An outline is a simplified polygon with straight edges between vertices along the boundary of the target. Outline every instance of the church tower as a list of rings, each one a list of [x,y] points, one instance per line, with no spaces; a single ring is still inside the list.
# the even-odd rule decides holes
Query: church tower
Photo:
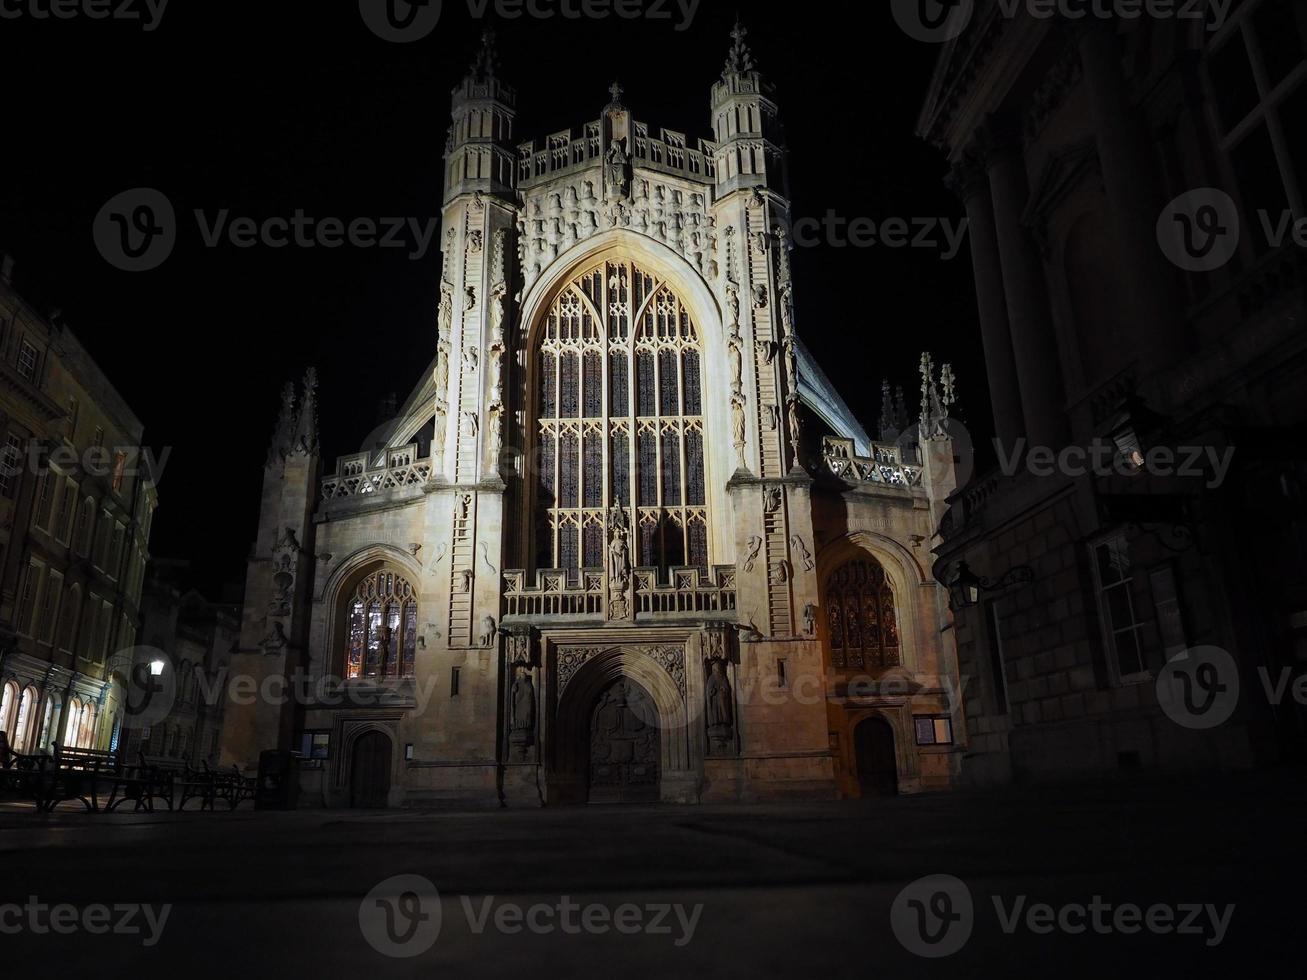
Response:
[[[808,501],[810,480],[801,464],[801,425],[797,339],[790,260],[790,203],[786,195],[785,155],[779,110],[746,42],[747,30],[737,22],[724,72],[712,91],[713,126],[717,144],[715,220],[725,245],[721,273],[731,375],[732,436],[739,466],[731,483],[738,528],[749,529],[736,544],[760,580],[755,583],[757,626],[770,636],[795,637],[804,606],[815,598],[815,587],[802,565],[795,574],[792,541],[797,538],[806,549],[813,541]]]

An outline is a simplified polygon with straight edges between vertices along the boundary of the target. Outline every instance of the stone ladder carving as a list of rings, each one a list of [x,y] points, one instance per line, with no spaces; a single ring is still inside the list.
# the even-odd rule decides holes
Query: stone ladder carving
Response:
[[[481,381],[480,372],[477,368],[481,343],[481,315],[485,302],[481,287],[485,250],[468,247],[465,257],[465,282],[477,285],[469,288],[463,320],[462,338],[463,368],[459,375],[456,423],[460,427],[455,479],[459,483],[471,483],[479,479],[479,434],[482,412]],[[468,210],[469,236],[471,231],[470,224],[484,221],[485,203],[478,209],[475,205]]]
[[[791,607],[791,586],[792,572],[789,561],[787,543],[787,526],[784,491],[780,486],[764,487],[763,521],[764,525],[764,541],[768,582],[768,604],[771,635],[784,637],[793,634],[793,617]]]
[[[475,496],[471,494],[460,495],[455,502],[451,555],[451,575],[449,605],[449,643],[451,647],[470,647],[472,643],[474,604],[475,563],[473,530],[475,525]]]
[[[759,240],[765,241],[768,232],[765,207],[757,208],[750,207],[747,212],[748,274],[752,288],[745,293],[753,307],[753,318],[756,366],[756,403],[759,420],[761,458],[759,475],[764,477],[779,476],[784,473],[779,428],[769,417],[779,404],[774,364],[775,354],[771,308],[766,286],[769,280],[769,260],[767,251],[756,244]]]

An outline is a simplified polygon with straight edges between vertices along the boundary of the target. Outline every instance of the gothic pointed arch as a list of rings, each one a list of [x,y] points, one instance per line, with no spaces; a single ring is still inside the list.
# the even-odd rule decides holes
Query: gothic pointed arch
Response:
[[[709,461],[706,451],[705,328],[679,282],[638,257],[618,249],[592,259],[563,279],[543,306],[530,334],[527,398],[533,482],[529,488],[535,567],[568,569],[597,568],[603,564],[607,515],[617,506],[630,516],[636,564],[645,567],[707,566],[712,559],[709,526]]]

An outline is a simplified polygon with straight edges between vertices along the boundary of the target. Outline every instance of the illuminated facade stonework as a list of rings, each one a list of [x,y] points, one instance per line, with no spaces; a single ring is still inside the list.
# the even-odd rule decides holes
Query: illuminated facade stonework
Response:
[[[304,676],[287,702],[261,697],[227,705],[223,760],[249,766],[269,747],[304,750],[303,800],[330,805],[512,804],[813,798],[949,786],[962,751],[946,596],[930,574],[931,535],[953,481],[953,450],[940,422],[951,396],[951,372],[923,363],[923,423],[908,425],[892,398],[877,442],[850,414],[798,336],[777,107],[738,30],[726,69],[712,91],[713,141],[648,127],[624,106],[617,85],[597,120],[537,143],[514,143],[515,93],[500,77],[489,45],[454,93],[444,188],[441,297],[432,332],[433,363],[379,443],[320,472],[314,377],[287,393],[265,473],[261,522],[249,570],[237,677]]]

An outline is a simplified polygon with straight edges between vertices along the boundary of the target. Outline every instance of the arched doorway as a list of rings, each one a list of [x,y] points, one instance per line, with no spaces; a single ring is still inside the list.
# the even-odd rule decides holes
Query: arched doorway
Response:
[[[858,779],[864,796],[880,795],[891,796],[897,794],[897,765],[893,727],[883,719],[876,717],[868,717],[858,724],[854,732],[854,746]]]
[[[652,698],[639,683],[622,676],[604,689],[593,704],[589,732],[589,769],[588,800],[592,803],[620,803],[655,802],[660,799],[660,732],[658,726],[658,711]]]
[[[388,807],[391,769],[391,741],[387,735],[377,730],[361,734],[355,741],[351,757],[350,781],[351,791],[351,807],[363,809],[379,809]]]

